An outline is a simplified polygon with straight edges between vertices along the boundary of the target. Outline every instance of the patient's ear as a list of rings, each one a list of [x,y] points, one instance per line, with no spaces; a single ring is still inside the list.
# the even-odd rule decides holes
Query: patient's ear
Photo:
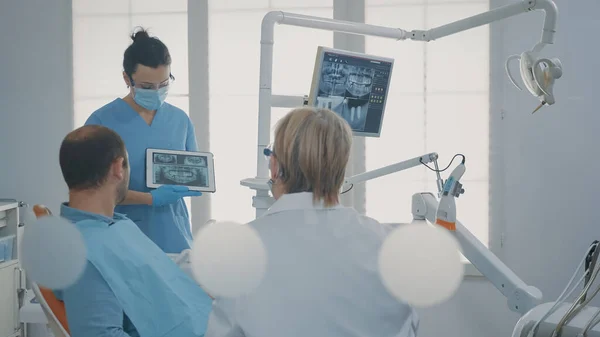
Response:
[[[122,180],[125,178],[126,174],[127,167],[125,167],[124,162],[125,159],[122,157],[118,157],[111,165],[110,175],[118,180]]]

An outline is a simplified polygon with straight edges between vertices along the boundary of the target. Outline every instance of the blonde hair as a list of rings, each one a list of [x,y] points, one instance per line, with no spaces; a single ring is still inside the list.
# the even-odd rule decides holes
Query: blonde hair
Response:
[[[330,110],[305,107],[295,109],[290,112],[278,122],[275,130],[274,151],[276,159],[279,166],[280,179],[285,193],[312,192],[316,203],[322,199],[326,207],[333,206],[339,202],[339,192],[344,181],[346,166],[349,159],[352,142],[352,132],[347,122],[342,118]]]

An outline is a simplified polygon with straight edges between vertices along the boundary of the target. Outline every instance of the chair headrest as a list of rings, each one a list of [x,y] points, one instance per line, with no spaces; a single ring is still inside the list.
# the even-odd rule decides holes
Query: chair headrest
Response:
[[[52,215],[52,213],[49,208],[43,205],[39,204],[33,206],[33,211],[37,219],[38,218],[45,216]]]

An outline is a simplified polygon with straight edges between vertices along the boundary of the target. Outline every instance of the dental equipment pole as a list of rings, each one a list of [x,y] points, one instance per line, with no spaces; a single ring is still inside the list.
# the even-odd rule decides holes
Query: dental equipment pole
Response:
[[[513,337],[537,336],[568,337],[574,336],[581,337],[600,337],[600,327],[593,327],[597,323],[595,319],[600,311],[598,308],[586,306],[588,302],[599,292],[600,288],[596,289],[593,294],[571,314],[572,310],[584,297],[600,269],[596,269],[583,292],[573,304],[562,303],[556,312],[550,313],[549,309],[557,302],[541,304],[542,294],[538,288],[526,284],[496,256],[491,252],[457,220],[454,199],[464,192],[460,180],[465,171],[464,158],[462,163],[457,166],[445,182],[439,204],[431,193],[418,193],[413,195],[412,202],[413,220],[425,220],[448,229],[458,240],[464,256],[508,299],[507,303],[510,309],[522,315],[513,332]],[[535,321],[542,324],[535,328]],[[591,265],[596,264],[593,260]],[[579,312],[580,316],[576,317]]]
[[[419,157],[417,157],[404,161],[374,170],[352,176],[345,179],[343,190],[347,190],[349,189],[348,185],[352,186],[353,184],[377,178],[394,173],[404,170],[433,162],[434,162],[437,171],[438,163],[437,165],[438,153],[430,153]],[[438,188],[441,193],[441,186],[443,183],[439,174],[440,173],[436,171],[438,180]]]
[[[412,196],[412,212],[414,220],[427,220],[432,223],[448,229],[457,239],[462,249],[463,254],[508,300],[507,302],[510,310],[524,314],[541,303],[542,295],[540,290],[526,284],[495,255],[491,252],[468,230],[462,224],[456,217],[456,207],[454,199],[464,192],[460,179],[465,172],[464,157],[462,163],[455,168],[443,185],[440,195],[441,199],[439,203],[432,193],[417,193]],[[359,182],[363,182],[431,162],[436,163],[436,171],[440,170],[437,167],[438,153],[431,153],[382,168],[353,176],[346,179],[344,185],[350,185]],[[438,189],[441,179],[437,171],[438,180]]]
[[[401,29],[303,15],[276,11],[269,12],[264,16],[261,27],[261,42],[258,117],[257,173],[255,178],[242,180],[241,184],[255,190],[257,195],[253,197],[253,205],[256,209],[256,216],[259,217],[274,201],[269,195],[268,178],[268,167],[266,162],[262,160],[264,149],[270,142],[271,107],[297,107],[306,103],[305,96],[284,96],[272,95],[273,50],[275,25],[280,24],[346,33],[388,38],[398,40],[430,41],[524,13],[536,10],[541,10],[545,12],[545,16],[541,39],[537,46],[541,46],[553,43],[558,12],[555,3],[551,0],[523,0],[504,6],[464,19],[425,31],[421,30],[408,31]]]
[[[522,13],[537,10],[544,10],[546,15],[544,22],[540,45],[549,44],[554,44],[554,33],[556,32],[557,8],[554,2],[549,0],[525,0],[518,3],[503,6],[496,9],[445,25],[425,31],[412,31],[412,40],[425,41],[431,41],[480,26],[512,17]]]
[[[510,310],[517,312],[523,315],[541,303],[542,297],[541,291],[535,287],[528,285],[523,281],[495,255],[486,247],[467,229],[462,224],[457,218],[454,223],[454,230],[449,230],[458,241],[461,247],[463,255],[475,266],[477,270],[489,280],[507,299],[507,303]],[[433,224],[437,223],[438,217],[439,204],[434,195],[430,193],[415,193],[412,198],[412,207],[413,219],[418,220],[427,220]]]

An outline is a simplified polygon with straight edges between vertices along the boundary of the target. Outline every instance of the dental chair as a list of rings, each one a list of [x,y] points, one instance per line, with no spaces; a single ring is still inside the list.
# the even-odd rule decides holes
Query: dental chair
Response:
[[[70,337],[70,333],[67,321],[65,303],[57,299],[52,290],[42,287],[35,283],[32,283],[33,292],[38,300],[47,319],[50,327],[55,337]],[[42,205],[36,205],[32,208],[36,218],[38,218],[52,214],[48,208]]]

